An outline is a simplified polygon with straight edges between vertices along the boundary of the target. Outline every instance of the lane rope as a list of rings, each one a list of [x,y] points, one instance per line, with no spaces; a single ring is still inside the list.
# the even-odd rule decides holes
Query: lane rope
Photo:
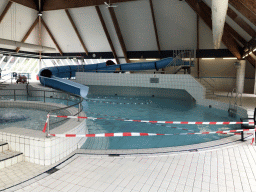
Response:
[[[130,105],[128,104],[142,105],[147,105],[152,103],[152,101],[144,103],[135,103],[137,102],[125,103],[115,102],[111,101],[113,102],[108,101],[104,101],[94,100],[88,99],[84,99],[85,101],[99,103],[114,104],[125,105],[126,104]]]

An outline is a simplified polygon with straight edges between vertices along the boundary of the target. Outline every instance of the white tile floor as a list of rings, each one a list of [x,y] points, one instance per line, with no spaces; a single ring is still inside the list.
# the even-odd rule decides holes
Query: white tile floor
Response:
[[[251,138],[244,142],[240,142],[208,150],[193,152],[173,153],[149,155],[132,155],[128,156],[112,157],[101,155],[75,155],[67,162],[57,167],[59,170],[51,174],[46,173],[29,181],[5,191],[29,192],[28,191],[42,192],[51,191],[70,191],[74,192],[83,191],[107,191],[105,192],[120,191],[124,192],[133,191],[158,191],[197,192],[195,191],[205,192],[209,191],[228,192],[256,192],[256,145],[250,145]],[[243,97],[243,103],[250,113],[256,108],[256,98],[251,98]],[[29,176],[33,170],[38,171],[41,167],[30,168],[22,174],[18,176],[20,178]],[[15,177],[10,173],[2,173],[3,168],[0,173],[0,186],[4,179]],[[17,172],[21,167],[16,169],[12,167]]]

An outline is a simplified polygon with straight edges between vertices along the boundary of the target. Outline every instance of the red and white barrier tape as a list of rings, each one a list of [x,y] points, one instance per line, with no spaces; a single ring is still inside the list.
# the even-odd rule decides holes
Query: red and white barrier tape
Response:
[[[256,129],[241,129],[239,130],[219,131],[211,132],[207,132],[189,133],[179,133],[169,134],[151,133],[139,133],[133,132],[115,133],[108,133],[90,134],[79,135],[75,134],[49,134],[49,136],[60,137],[118,137],[135,136],[166,136],[183,135],[192,135],[209,134],[227,134],[231,133],[239,135],[241,134],[237,132],[243,132],[253,130],[255,131]]]
[[[170,126],[168,126],[164,124],[157,124],[157,125],[171,128],[176,129],[188,131],[192,132],[196,132],[194,130],[190,130],[186,128],[182,128]],[[109,117],[121,119],[126,119],[128,118],[123,118],[115,116],[113,116],[102,114],[91,112],[85,112],[88,114],[100,115],[101,116]]]
[[[201,125],[199,124],[208,125],[226,125],[243,124],[254,125],[254,122],[198,122],[180,121],[156,121],[140,120],[136,120],[118,119],[114,119],[116,120],[130,122],[139,122],[148,123],[152,123],[157,124],[155,123],[162,124],[185,124],[196,125],[194,124]],[[49,115],[53,117],[66,118],[83,119],[94,119],[92,120],[101,119],[105,119],[103,118],[86,117],[76,116],[67,116],[53,115]]]

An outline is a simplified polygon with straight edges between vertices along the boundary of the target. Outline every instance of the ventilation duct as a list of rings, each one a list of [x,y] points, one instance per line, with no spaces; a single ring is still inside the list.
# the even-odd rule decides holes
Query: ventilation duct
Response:
[[[55,51],[56,49],[54,48],[42,46],[33,44],[25,43],[20,42],[11,40],[3,39],[0,38],[0,44],[8,45],[12,46],[21,47],[32,49],[39,51]]]
[[[217,49],[221,48],[220,47],[221,42],[224,28],[225,20],[227,12],[228,6],[228,0],[212,0],[212,22],[213,40],[214,48]]]

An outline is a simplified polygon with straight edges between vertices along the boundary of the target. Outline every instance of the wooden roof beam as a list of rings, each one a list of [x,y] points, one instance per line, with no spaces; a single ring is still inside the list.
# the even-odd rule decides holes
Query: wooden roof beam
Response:
[[[249,7],[247,8],[251,10],[251,12],[253,12],[256,16],[256,1],[254,0],[239,0],[247,7]]]
[[[34,1],[35,0],[11,0],[11,1],[22,5],[33,9],[38,11],[38,8]]]
[[[6,6],[4,10],[0,16],[0,23],[1,23],[7,13],[11,6],[13,2],[9,1]]]
[[[149,0],[150,4],[151,11],[152,17],[154,28],[156,40],[158,49],[158,51],[161,55],[161,50],[159,40],[158,31],[157,30],[155,16],[154,11],[153,4],[152,0]]]
[[[120,62],[118,58],[114,47],[108,31],[102,15],[99,7],[97,6],[95,6],[97,14],[98,14],[100,21],[106,36],[109,44],[112,51],[113,55],[117,62],[117,64],[120,64]]]
[[[223,33],[222,41],[227,47],[233,55],[239,59],[239,60],[242,59],[242,54],[241,56],[242,49],[241,47],[232,36],[228,35],[230,34],[224,30]],[[188,4],[202,19],[208,26],[212,31],[212,22],[211,17],[208,16],[199,5],[198,1],[196,0],[185,0]]]
[[[72,25],[74,30],[75,30],[77,36],[87,56],[88,56],[88,51],[86,47],[80,34],[71,16],[68,10],[69,9],[65,9],[65,11]]]
[[[129,63],[129,60],[128,60],[126,47],[124,42],[122,34],[117,20],[113,7],[109,7],[108,9],[112,19],[112,21],[114,25],[119,41],[120,44],[125,58],[126,62]]]
[[[229,0],[229,4],[231,5],[238,11],[243,15],[256,26],[256,14],[252,13],[250,9],[249,9],[242,3],[240,2],[242,1],[236,0]]]
[[[254,37],[256,34],[256,33],[252,27],[248,24],[239,16],[229,7],[227,11],[227,15],[235,22],[245,31],[252,37]]]
[[[34,22],[25,35],[21,41],[23,43],[24,43],[31,33],[35,27],[38,23],[39,22],[39,18],[38,16]],[[17,54],[19,52],[20,48],[21,47],[17,47],[16,50]]]
[[[57,10],[62,9],[77,8],[81,7],[94,6],[101,5],[108,0],[46,0],[43,7],[43,11]],[[135,0],[111,0],[111,4],[116,3],[132,1],[137,1]]]
[[[248,44],[247,43],[247,41],[238,33],[228,24],[227,23],[226,21],[224,25],[224,30],[225,30],[234,36],[234,38],[235,38],[241,43],[244,45]],[[206,3],[202,2],[199,3],[200,6],[205,12],[208,16],[209,17],[211,17],[211,9]]]
[[[49,35],[53,41],[54,43],[61,55],[63,55],[63,53],[60,47],[54,37],[50,30],[44,21],[42,17],[41,20],[41,21],[43,25],[47,31]]]
[[[243,44],[243,46],[246,46],[247,42],[242,36],[238,33],[229,25],[225,22],[224,28],[224,32],[225,31],[231,34],[232,36]],[[202,9],[208,14],[208,17],[211,17],[211,8],[207,6],[204,2],[200,2],[199,4]],[[249,57],[248,61],[255,67],[255,59],[253,57],[249,56],[248,59]]]

